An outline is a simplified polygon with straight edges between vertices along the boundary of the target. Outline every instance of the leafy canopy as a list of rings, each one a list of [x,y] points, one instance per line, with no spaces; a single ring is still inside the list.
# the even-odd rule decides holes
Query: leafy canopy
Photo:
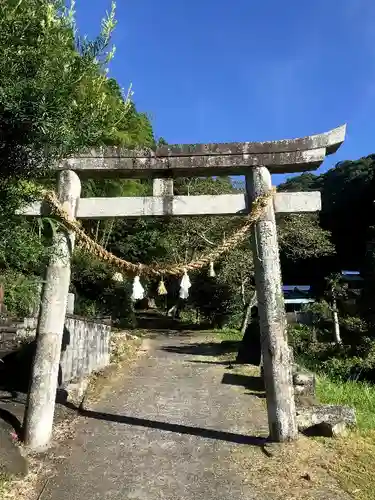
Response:
[[[111,35],[116,24],[114,2],[111,10],[103,20],[100,33],[93,41],[78,35],[74,18],[74,4],[68,9],[63,0],[9,0],[3,3],[0,19],[0,49],[2,56],[0,60],[0,178],[29,177],[35,178],[37,174],[46,170],[52,162],[77,152],[87,147],[114,144],[130,146],[136,144],[152,145],[153,139],[151,127],[146,116],[137,113],[129,95],[125,96],[115,81],[107,77],[108,64],[114,55],[114,49],[111,45]]]

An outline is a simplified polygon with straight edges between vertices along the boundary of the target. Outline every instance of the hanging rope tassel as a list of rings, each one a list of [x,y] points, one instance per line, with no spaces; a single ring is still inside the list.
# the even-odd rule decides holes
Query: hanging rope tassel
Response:
[[[131,297],[132,301],[142,300],[144,297],[144,289],[140,282],[140,278],[137,274],[134,279],[133,284],[132,296]]]
[[[163,296],[163,295],[167,295],[167,290],[165,286],[165,284],[163,280],[162,279],[159,283],[158,288],[158,295]]]
[[[209,273],[209,277],[216,277],[216,274],[214,268],[214,262],[212,261],[210,262]]]
[[[112,280],[116,282],[123,282],[124,280],[123,276],[120,272],[116,272],[112,277]]]
[[[185,299],[187,299],[189,296],[189,290],[191,286],[190,278],[189,277],[186,268],[180,284],[180,292],[179,294],[180,298]]]

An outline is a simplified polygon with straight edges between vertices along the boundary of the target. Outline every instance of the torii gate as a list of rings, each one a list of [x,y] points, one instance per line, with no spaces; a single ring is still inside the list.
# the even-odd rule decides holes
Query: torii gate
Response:
[[[271,189],[271,174],[303,172],[317,169],[328,155],[335,153],[344,141],[347,129],[345,125],[326,133],[293,140],[283,140],[270,142],[223,143],[162,146],[153,151],[148,149],[129,151],[114,147],[96,150],[63,161],[53,168],[60,171],[58,189],[59,200],[71,217],[101,219],[111,217],[222,215],[248,214],[251,208],[251,201]],[[270,438],[275,441],[295,440],[298,434],[292,378],[290,353],[287,342],[286,324],[275,218],[275,213],[313,212],[321,210],[320,192],[288,193],[277,193],[253,228],[255,279],[258,300]],[[54,241],[54,253],[51,257],[42,294],[37,331],[38,340],[31,385],[25,417],[25,442],[33,451],[47,447],[51,439],[62,337],[66,311],[66,305],[70,281],[71,255],[74,244],[74,233],[58,232]],[[153,197],[104,198],[80,198],[81,184],[77,173],[82,177],[109,176],[135,178],[153,177]],[[173,177],[216,176],[222,175],[245,175],[247,194],[208,196],[173,196]],[[40,216],[43,212],[43,203],[35,203],[20,213],[29,216]]]

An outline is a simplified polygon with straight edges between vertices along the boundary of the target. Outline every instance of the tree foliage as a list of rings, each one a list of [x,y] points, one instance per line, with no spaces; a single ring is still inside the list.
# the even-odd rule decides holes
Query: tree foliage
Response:
[[[299,214],[284,217],[279,220],[278,228],[279,242],[282,252],[284,258],[294,261],[309,259],[314,259],[333,255],[335,250],[331,240],[331,232],[322,229],[319,223],[319,216],[315,215]]]
[[[329,303],[324,300],[309,308],[314,317],[313,326],[317,342],[311,344],[311,332],[307,330],[307,334],[304,339],[300,337],[300,332],[295,329],[291,340],[303,362],[315,370],[319,370],[333,378],[375,380],[375,345],[374,341],[375,313],[374,303],[375,283],[375,238],[374,234],[375,220],[375,169],[375,154],[353,161],[343,161],[322,175],[303,174],[288,181],[281,187],[286,190],[320,190],[322,195],[322,211],[320,215],[320,221],[323,228],[331,232],[336,252],[330,257],[319,257],[318,264],[306,265],[299,265],[293,262],[288,271],[293,275],[303,276],[305,281],[315,284],[322,297],[328,297]],[[344,270],[360,271],[365,283],[362,292],[350,289],[344,281],[341,273]],[[337,317],[333,318],[332,309],[339,309],[339,326],[343,345],[332,346],[332,334]]]
[[[355,161],[347,161],[338,163],[335,167],[318,176],[308,173],[292,178],[279,187],[280,190],[291,191],[303,191],[320,190],[322,195],[322,211],[320,215],[320,221],[322,228],[332,233],[332,239],[336,252],[332,257],[321,261],[320,267],[322,276],[326,276],[332,271],[340,271],[344,269],[362,270],[365,262],[365,256],[369,241],[371,240],[370,229],[374,224],[374,210],[375,154]]]
[[[11,286],[15,281],[14,272],[21,278],[33,277],[40,280],[43,265],[48,257],[48,245],[51,234],[51,224],[45,220],[30,222],[15,215],[15,211],[22,203],[32,201],[37,191],[34,181],[38,179],[46,186],[54,188],[55,180],[48,170],[54,162],[92,146],[110,145],[155,147],[152,128],[146,115],[137,111],[131,99],[132,92],[125,94],[115,80],[108,78],[107,69],[114,52],[111,42],[111,34],[116,24],[114,3],[109,14],[103,19],[99,35],[92,40],[80,36],[76,28],[73,8],[67,8],[63,0],[11,0],[1,3],[0,30],[0,45],[2,56],[0,63],[0,265],[2,280],[7,283],[5,300],[15,313],[23,311],[22,300],[11,300]],[[83,183],[83,192],[124,193],[132,185],[138,187],[141,183],[121,181],[93,182]],[[110,222],[99,228],[100,237],[106,239]]]

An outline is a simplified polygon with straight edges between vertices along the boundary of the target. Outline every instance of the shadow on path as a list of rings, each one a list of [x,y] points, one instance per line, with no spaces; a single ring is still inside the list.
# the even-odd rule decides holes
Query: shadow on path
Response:
[[[215,357],[220,355],[232,353],[237,351],[238,347],[237,343],[229,343],[231,344],[212,342],[203,342],[199,343],[195,343],[186,345],[174,345],[164,346],[160,349],[167,352],[174,353],[184,355],[198,355],[211,356]]]
[[[232,368],[236,366],[240,364],[235,361],[229,361],[231,360],[223,361],[215,361],[199,360],[189,359],[188,361],[189,363],[198,364],[217,365],[226,367],[227,369]]]
[[[260,392],[265,390],[264,382],[262,378],[258,376],[245,375],[226,373],[223,376],[221,383],[229,385],[242,386],[246,388],[251,390]]]
[[[21,440],[23,435],[22,430],[22,424],[18,418],[14,414],[7,410],[2,408],[0,408],[0,420],[2,420],[11,426],[12,426],[15,432]]]
[[[212,325],[208,324],[185,323],[181,320],[166,316],[159,311],[151,310],[136,311],[136,324],[138,329],[145,329],[159,332],[157,333],[172,331],[179,332],[212,330]]]
[[[94,411],[76,407],[73,403],[66,402],[65,404],[68,408],[76,410],[82,416],[89,418],[120,423],[128,425],[160,430],[186,435],[196,436],[204,438],[228,442],[238,444],[243,444],[262,447],[269,442],[268,438],[238,434],[224,431],[220,431],[198,427],[182,425],[129,416],[115,415],[107,413]]]
[[[266,398],[264,382],[262,378],[257,376],[244,375],[228,373],[224,373],[221,383],[229,385],[241,386],[249,390],[246,394],[262,399]]]

